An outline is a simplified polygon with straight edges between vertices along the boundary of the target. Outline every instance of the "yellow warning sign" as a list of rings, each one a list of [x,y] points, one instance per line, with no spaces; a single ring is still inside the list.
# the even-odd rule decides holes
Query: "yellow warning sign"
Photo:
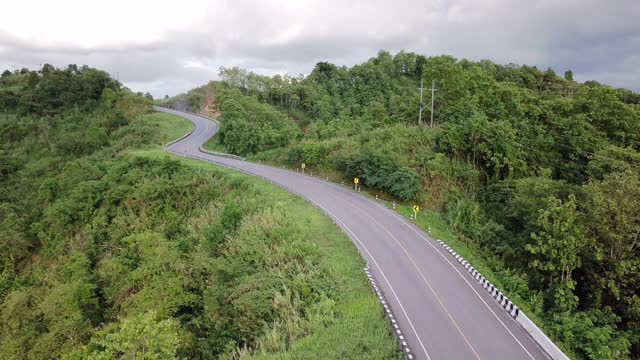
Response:
[[[359,184],[359,178],[355,177],[357,178],[353,178],[355,179],[353,180],[355,184]]]

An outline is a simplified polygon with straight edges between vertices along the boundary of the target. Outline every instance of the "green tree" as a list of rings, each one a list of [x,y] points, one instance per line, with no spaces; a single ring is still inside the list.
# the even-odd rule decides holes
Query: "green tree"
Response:
[[[591,233],[596,242],[596,257],[599,261],[589,273],[595,282],[588,290],[592,295],[595,304],[600,306],[605,305],[618,309],[619,313],[632,332],[635,343],[640,337],[640,283],[637,279],[636,273],[640,265],[640,200],[640,177],[632,171],[627,171],[622,173],[613,173],[606,176],[601,180],[595,180],[586,185],[585,189],[589,196],[586,207],[589,216]]]
[[[551,282],[565,282],[572,281],[572,272],[582,265],[582,252],[589,248],[590,244],[583,225],[582,216],[577,210],[576,198],[572,193],[565,202],[552,196],[548,199],[546,208],[540,211],[537,224],[541,230],[530,235],[535,242],[527,245],[527,251],[540,256],[531,263],[531,267],[552,273]]]
[[[591,157],[588,167],[588,172],[590,175],[590,179],[594,180],[598,179],[600,180],[610,174],[617,173],[624,173],[628,171],[635,172],[637,173],[640,168],[640,153],[631,147],[623,148],[614,145],[610,145],[594,153]]]
[[[0,263],[0,269],[2,269],[4,264],[8,263],[14,266],[18,261],[28,254],[29,249],[32,245],[26,233],[26,227],[24,222],[9,204],[4,203],[0,203],[0,252],[3,256],[2,263]]]
[[[182,341],[180,333],[181,329],[179,322],[174,318],[164,319],[160,318],[154,310],[139,315],[124,319],[116,326],[112,326],[104,331],[86,347],[80,352],[68,355],[65,359],[75,359],[86,358],[100,360],[120,359],[124,358],[131,359],[163,359],[176,358],[179,347]]]
[[[568,81],[573,81],[573,72],[570,70],[566,70],[564,74],[564,79]]]

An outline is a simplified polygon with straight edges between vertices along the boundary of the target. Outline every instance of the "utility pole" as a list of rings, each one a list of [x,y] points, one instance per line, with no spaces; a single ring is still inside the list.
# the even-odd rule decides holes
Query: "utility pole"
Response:
[[[420,100],[419,119],[419,125],[423,124],[422,123],[423,102],[423,89],[424,91],[423,84],[423,79],[421,79],[420,88],[417,90],[420,90]]]
[[[433,115],[434,97],[436,89],[435,88],[435,80],[432,80],[431,95],[431,112],[430,127],[433,128]]]
[[[421,78],[420,88],[417,89],[420,90],[420,100],[419,121],[419,125],[423,124],[422,123],[422,113],[424,108],[423,103],[423,91],[426,90],[430,90],[431,92],[431,100],[430,109],[431,113],[430,118],[430,127],[433,127],[433,115],[434,97],[436,89],[435,88],[435,80],[432,80],[432,87],[429,89],[424,89],[423,82]]]

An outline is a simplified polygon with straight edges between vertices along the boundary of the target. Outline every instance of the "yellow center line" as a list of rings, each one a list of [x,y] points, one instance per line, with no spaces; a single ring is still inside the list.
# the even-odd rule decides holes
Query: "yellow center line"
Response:
[[[448,310],[446,306],[439,297],[429,281],[406,249],[392,233],[383,225],[361,208],[358,206],[347,200],[348,204],[364,214],[369,218],[377,225],[381,228],[394,240],[403,251],[407,257],[411,262],[431,291],[455,327],[471,350],[474,354],[477,359],[481,359],[479,355],[457,323],[453,317]]]
[[[472,285],[468,280],[449,259],[434,246],[434,244],[422,234],[414,228],[403,217],[399,216],[397,212],[393,211],[374,201],[364,196],[349,192],[350,195],[366,201],[379,208],[387,212],[400,221],[411,230],[414,232],[442,258],[445,262],[449,264],[452,268],[477,296],[478,298],[502,326],[516,343],[520,346],[527,355],[533,360],[535,359],[534,357],[525,347],[498,316],[495,312]],[[337,189],[343,189],[334,184],[323,182],[316,179],[312,180],[319,183],[323,183]]]

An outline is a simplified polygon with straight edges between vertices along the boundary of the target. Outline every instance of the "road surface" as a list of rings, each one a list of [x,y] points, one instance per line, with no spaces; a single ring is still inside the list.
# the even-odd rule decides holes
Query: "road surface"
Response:
[[[393,312],[415,359],[548,359],[547,355],[521,327],[461,265],[434,240],[396,212],[366,197],[335,184],[287,170],[203,153],[199,149],[218,129],[217,123],[196,115],[160,108],[156,110],[175,114],[195,123],[195,130],[187,137],[167,147],[168,151],[233,168],[267,179],[302,196],[322,209],[344,230],[361,252]]]

